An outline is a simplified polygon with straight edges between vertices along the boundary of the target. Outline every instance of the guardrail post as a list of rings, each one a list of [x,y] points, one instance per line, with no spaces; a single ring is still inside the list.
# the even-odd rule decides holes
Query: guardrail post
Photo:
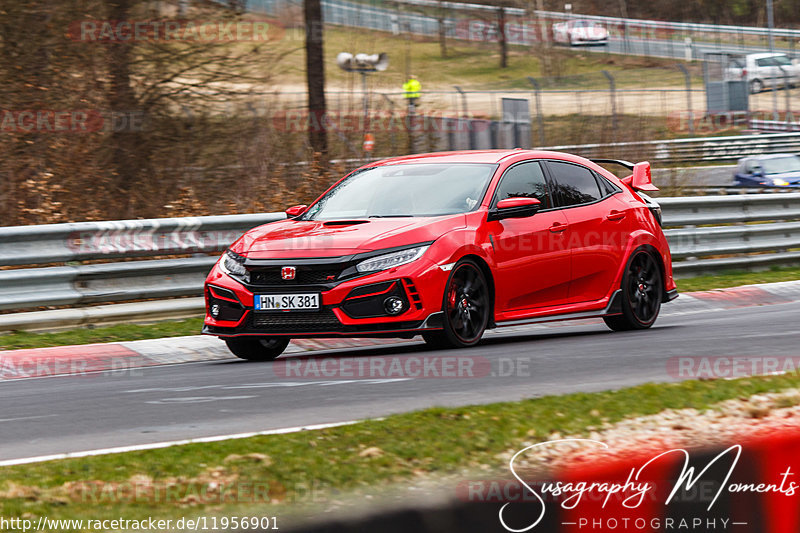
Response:
[[[778,77],[774,76],[771,81],[772,83],[771,90],[773,102],[773,120],[777,122],[780,120],[778,109],[777,86],[778,81]]]
[[[679,63],[675,66],[684,74],[685,79],[687,102],[687,108],[689,121],[688,126],[690,134],[694,134],[693,112],[692,107],[691,82],[691,77],[689,72],[685,65]]]
[[[784,79],[784,87],[786,102],[786,114],[787,132],[792,131],[793,128],[791,126],[793,119],[791,109],[791,83],[790,78],[788,73],[783,66],[777,65],[780,69]]]
[[[609,90],[611,107],[612,117],[613,140],[616,141],[617,132],[618,126],[616,109],[615,86],[615,81],[612,75],[608,71],[602,70],[601,72],[606,78],[609,82]]]
[[[528,76],[528,80],[534,88],[534,98],[539,134],[540,145],[544,146],[546,145],[544,128],[540,94],[541,87],[539,83],[535,78]]]

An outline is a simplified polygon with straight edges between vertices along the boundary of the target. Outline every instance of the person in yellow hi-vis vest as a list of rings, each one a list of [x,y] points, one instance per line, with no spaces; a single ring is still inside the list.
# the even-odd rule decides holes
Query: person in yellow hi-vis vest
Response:
[[[404,96],[407,100],[409,109],[411,110],[415,109],[418,100],[421,94],[421,84],[414,75],[410,75],[408,80],[403,85]]]

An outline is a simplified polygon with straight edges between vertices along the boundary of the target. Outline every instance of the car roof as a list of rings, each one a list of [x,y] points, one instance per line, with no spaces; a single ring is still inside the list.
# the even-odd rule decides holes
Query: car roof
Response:
[[[798,157],[797,154],[789,153],[777,153],[775,154],[767,154],[749,157],[743,159],[752,159],[759,160],[774,159],[790,157]]]
[[[561,159],[584,163],[588,161],[576,155],[560,152],[540,150],[507,149],[505,150],[472,150],[425,153],[391,158],[377,161],[364,166],[368,167],[412,163],[475,163],[498,164],[510,159]]]
[[[768,53],[760,53],[748,54],[748,57],[755,59],[767,58],[771,57],[782,56],[787,56],[787,54],[783,53],[772,53],[766,52]]]

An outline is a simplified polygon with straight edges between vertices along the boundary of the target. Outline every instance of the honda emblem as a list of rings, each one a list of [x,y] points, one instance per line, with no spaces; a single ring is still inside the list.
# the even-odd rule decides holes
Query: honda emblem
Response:
[[[290,266],[286,266],[281,268],[281,276],[283,280],[291,280],[295,279],[296,273],[296,267]]]

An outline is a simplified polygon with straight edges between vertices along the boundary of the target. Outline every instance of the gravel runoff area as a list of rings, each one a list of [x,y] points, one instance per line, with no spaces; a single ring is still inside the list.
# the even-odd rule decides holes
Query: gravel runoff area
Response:
[[[546,440],[553,441],[564,439],[589,439],[605,443],[609,448],[604,449],[596,444],[584,441],[561,442],[531,449],[517,459],[514,464],[529,471],[543,472],[564,467],[574,468],[600,460],[605,462],[632,456],[653,456],[672,449],[697,449],[741,444],[745,446],[748,441],[798,431],[800,427],[800,389],[790,389],[772,393],[766,393],[724,401],[702,411],[695,409],[666,410],[657,414],[632,418],[590,429],[589,435],[562,435],[555,433],[547,436]],[[498,455],[499,462],[506,465],[519,449],[510,450]]]

